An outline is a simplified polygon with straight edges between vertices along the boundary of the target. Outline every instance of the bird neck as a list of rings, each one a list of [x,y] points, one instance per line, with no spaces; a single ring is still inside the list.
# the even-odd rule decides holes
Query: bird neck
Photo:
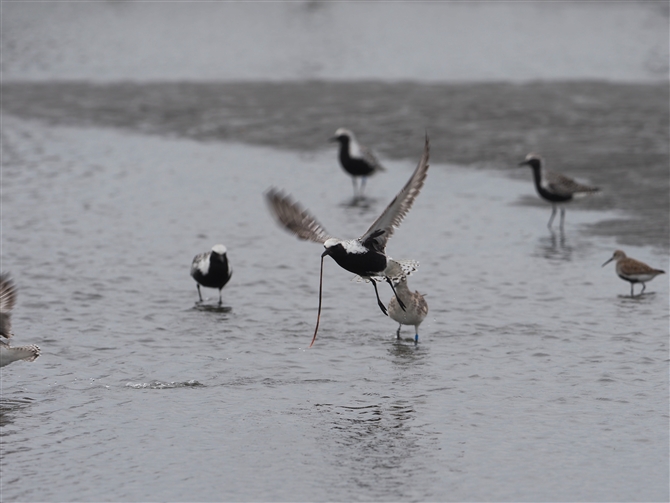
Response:
[[[542,183],[541,169],[539,165],[532,165],[531,168],[532,169],[534,182],[537,190],[539,191],[543,190]]]
[[[409,289],[406,281],[401,281],[395,285],[395,288],[397,292],[404,293],[411,293]]]
[[[350,157],[349,151],[350,141],[348,137],[344,137],[339,140],[339,155],[341,159],[349,159]]]

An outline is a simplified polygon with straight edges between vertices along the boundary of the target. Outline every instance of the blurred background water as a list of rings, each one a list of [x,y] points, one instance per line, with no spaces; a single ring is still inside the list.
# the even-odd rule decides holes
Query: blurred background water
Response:
[[[666,2],[328,3],[181,3],[129,2],[2,3],[2,270],[11,272],[21,290],[13,318],[17,344],[38,343],[44,352],[35,363],[18,362],[2,369],[0,490],[4,501],[430,500],[471,501],[668,501],[668,280],[663,275],[647,286],[648,295],[632,298],[612,267],[599,268],[617,247],[657,268],[668,270],[668,7]],[[325,263],[323,324],[315,347],[307,351],[316,316],[319,246],[300,242],[275,226],[261,196],[271,184],[285,189],[310,209],[333,235],[352,238],[364,232],[408,178],[419,157],[425,131],[431,136],[432,161],[427,183],[408,217],[389,243],[389,255],[422,262],[409,287],[426,293],[430,308],[418,346],[394,339],[396,324],[379,313],[370,285],[356,283],[330,260]],[[603,195],[568,206],[565,231],[546,229],[550,208],[536,197],[529,172],[516,166],[530,150],[544,154],[549,167],[603,187]],[[340,126],[348,126],[379,153],[389,171],[369,180],[367,205],[350,206],[351,185],[326,139]],[[226,244],[234,273],[219,309],[215,289],[201,306],[188,271],[192,257],[219,242]]]

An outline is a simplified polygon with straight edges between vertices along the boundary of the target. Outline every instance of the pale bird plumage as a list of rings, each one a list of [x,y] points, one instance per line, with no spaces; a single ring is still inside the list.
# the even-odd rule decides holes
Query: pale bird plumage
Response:
[[[39,357],[41,352],[40,348],[36,345],[23,346],[13,347],[4,342],[0,341],[0,368],[16,361],[24,361],[31,362],[35,360]]]
[[[15,285],[7,273],[0,275],[0,337],[7,339],[13,337],[11,325],[11,312],[16,302],[17,292]],[[23,360],[31,362],[38,358],[40,354],[40,348],[35,345],[13,347],[7,341],[0,339],[0,367],[3,367],[15,361]]]
[[[390,317],[399,323],[396,335],[399,340],[402,325],[412,325],[415,329],[415,335],[414,340],[418,343],[419,333],[419,327],[426,317],[428,313],[428,305],[423,295],[416,291],[411,291],[407,284],[407,278],[405,277],[396,284],[396,291],[398,295],[403,301],[406,307],[406,310],[401,309],[397,301],[396,297],[392,297],[388,306],[388,312]]]
[[[616,263],[615,269],[618,276],[624,280],[630,282],[631,286],[631,297],[634,297],[634,283],[642,283],[643,287],[639,295],[641,295],[646,289],[646,282],[650,281],[660,274],[665,274],[665,270],[655,269],[642,262],[629,257],[621,250],[616,250],[611,258],[602,264],[603,267],[613,261],[617,262]]]
[[[209,270],[210,262],[210,253],[204,253],[202,254],[198,254],[194,259],[192,265],[192,273],[194,273],[193,268],[195,268],[203,274],[207,274]]]
[[[388,256],[387,266],[383,276],[373,276],[370,278],[363,278],[357,275],[352,279],[358,282],[364,281],[365,282],[369,282],[370,280],[383,281],[387,278],[391,279],[395,285],[401,280],[409,276],[418,269],[419,265],[420,265],[418,261],[410,259],[411,260],[395,260]]]

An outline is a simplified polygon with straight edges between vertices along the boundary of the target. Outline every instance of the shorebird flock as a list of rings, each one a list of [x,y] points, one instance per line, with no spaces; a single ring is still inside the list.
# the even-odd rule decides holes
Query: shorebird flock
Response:
[[[407,278],[418,269],[419,262],[415,260],[394,260],[386,252],[387,243],[411,208],[425,183],[429,167],[430,143],[426,134],[423,151],[415,169],[407,182],[380,215],[360,237],[352,239],[338,239],[329,234],[313,215],[287,194],[272,186],[265,194],[270,211],[280,225],[300,239],[322,244],[318,307],[316,324],[310,347],[316,342],[322,306],[324,257],[330,256],[340,267],[373,286],[378,307],[383,314],[399,323],[396,336],[399,340],[402,325],[414,326],[414,341],[418,343],[419,327],[428,314],[428,305],[423,294],[410,290]],[[563,231],[565,216],[565,205],[578,197],[598,193],[599,188],[582,184],[564,175],[545,170],[540,155],[531,153],[518,165],[531,167],[536,191],[541,198],[552,205],[552,213],[547,225],[551,230],[558,208],[561,214],[560,227]],[[371,151],[358,142],[353,132],[340,127],[330,140],[339,143],[338,157],[342,167],[352,178],[354,192],[353,205],[365,198],[364,191],[367,178],[385,170]],[[13,335],[11,327],[11,313],[16,302],[16,288],[9,275],[2,273],[0,277],[0,368],[18,360],[33,361],[40,356],[40,349],[37,345],[11,346],[8,341]],[[200,286],[219,290],[218,306],[222,306],[222,290],[232,278],[232,269],[228,261],[227,248],[222,244],[215,244],[210,251],[196,255],[191,263],[190,274],[196,282],[199,303],[204,303]],[[628,257],[623,251],[617,250],[602,266],[615,260],[617,276],[631,284],[630,296],[634,298],[634,284],[642,283],[641,297],[646,288],[646,283],[665,272]],[[388,283],[393,293],[387,307],[380,299],[377,283]]]
[[[377,285],[377,281],[384,281],[389,284],[401,309],[406,310],[406,305],[397,293],[394,284],[411,274],[419,264],[415,260],[397,261],[387,256],[385,250],[388,240],[410,209],[424,184],[429,166],[429,141],[426,135],[424,150],[418,164],[409,180],[383,212],[363,235],[356,239],[343,240],[331,237],[312,215],[274,187],[265,194],[271,210],[281,225],[301,239],[323,244],[325,250],[321,256],[321,269],[319,293],[319,306],[315,331],[310,348],[316,339],[321,311],[323,259],[327,255],[334,259],[342,268],[359,276],[373,285],[379,306],[384,315],[388,315],[386,306],[380,300]]]
[[[543,169],[543,159],[535,153],[529,153],[519,166],[528,166],[532,169],[534,184],[539,196],[552,205],[552,213],[547,225],[550,230],[558,208],[560,206],[561,217],[560,222],[560,230],[564,229],[565,204],[579,197],[595,194],[601,192],[599,188],[581,184],[564,175]],[[641,282],[643,287],[639,295],[643,293],[646,287],[645,283],[651,280],[658,275],[664,274],[664,270],[654,269],[646,264],[626,256],[622,250],[616,250],[611,258],[603,264],[603,267],[611,261],[616,261],[616,273],[622,279],[631,283],[631,297],[635,296],[633,284]]]

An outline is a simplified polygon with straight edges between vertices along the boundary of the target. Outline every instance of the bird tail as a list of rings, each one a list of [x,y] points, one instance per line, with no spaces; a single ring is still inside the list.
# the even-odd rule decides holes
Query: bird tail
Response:
[[[410,275],[417,270],[419,266],[419,262],[415,260],[399,260],[397,261],[389,258],[386,270],[385,271],[385,276],[396,282]]]
[[[387,266],[382,275],[372,276],[369,278],[356,275],[352,278],[352,281],[359,282],[368,282],[372,279],[378,282],[384,282],[388,278],[395,284],[396,284],[417,270],[419,266],[419,262],[415,260],[394,260],[389,257],[387,261]]]

